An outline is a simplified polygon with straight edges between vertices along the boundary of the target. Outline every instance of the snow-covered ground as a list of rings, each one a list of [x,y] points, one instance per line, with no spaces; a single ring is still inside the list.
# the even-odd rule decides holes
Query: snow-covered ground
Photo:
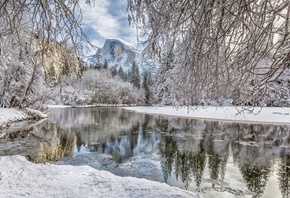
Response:
[[[23,120],[28,116],[22,111],[21,111],[14,109],[0,108],[0,126],[7,124],[9,122],[14,121],[18,121]]]
[[[199,197],[199,195],[173,187],[163,183],[129,177],[119,177],[105,171],[100,171],[88,166],[78,166],[47,164],[35,164],[28,161],[23,157],[19,156],[2,156],[0,159],[0,196],[3,197],[131,197]],[[213,119],[237,121],[262,122],[273,123],[285,123],[290,124],[290,108],[255,108],[250,114],[246,111],[239,113],[241,109],[233,107],[208,107],[204,108],[200,107],[195,109],[167,107],[123,107],[126,109],[146,113],[168,115],[183,117]],[[19,110],[13,109],[0,109],[0,126],[8,122],[27,119],[29,115]]]
[[[39,111],[31,109],[26,109],[22,110],[9,108],[0,108],[0,130],[2,126],[3,127],[8,126],[10,123],[25,120],[30,119],[34,117],[41,118],[46,118],[47,116],[47,115],[42,113]]]
[[[49,109],[60,108],[72,108],[72,106],[66,105],[46,105]]]
[[[198,107],[189,109],[186,107],[178,107],[180,108],[170,106],[158,107],[140,107],[124,107],[125,109],[139,112],[144,113],[166,115],[168,115],[180,117],[184,117],[202,119],[224,120],[228,121],[251,122],[269,123],[286,124],[290,124],[290,108],[269,107],[265,107],[261,108],[257,107],[253,108],[251,107],[247,108],[237,107]]]
[[[67,105],[46,105],[49,109],[53,109],[68,108],[84,108],[99,107],[120,107],[129,106],[126,104],[107,104],[97,103],[99,104],[89,105],[77,105],[73,106]]]
[[[128,177],[122,177],[116,176],[106,171],[100,171],[88,166],[77,166],[48,164],[35,164],[25,159],[25,157],[19,156],[0,156],[0,197],[86,197],[102,197],[106,198],[113,197],[136,198],[143,197],[202,197],[197,194],[174,187],[172,187],[166,184],[147,180]],[[8,109],[0,108],[0,126],[4,126],[10,123],[29,119],[33,116],[37,116],[46,117],[46,115],[34,110],[28,109],[24,111],[13,109]]]
[[[144,197],[148,198],[175,197],[200,197],[199,195],[174,187],[172,187],[164,183],[160,183],[147,180],[128,177],[119,177],[105,171],[100,171],[88,166],[73,166],[65,165],[43,164],[35,164],[28,161],[23,157],[19,156],[8,156],[6,157],[0,157],[0,163],[1,167],[0,172],[0,193],[1,197],[79,197],[88,197],[109,198],[113,197],[126,198],[139,198]]]

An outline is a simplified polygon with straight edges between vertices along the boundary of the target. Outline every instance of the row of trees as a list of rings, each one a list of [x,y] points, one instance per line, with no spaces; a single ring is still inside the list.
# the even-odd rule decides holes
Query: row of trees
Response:
[[[5,0],[0,2],[0,97],[0,107],[18,107],[22,108],[30,106],[38,107],[50,94],[45,85],[44,75],[50,70],[56,69],[55,64],[61,60],[57,54],[61,54],[62,60],[65,59],[72,72],[76,66],[75,62],[77,54],[81,54],[84,40],[88,44],[87,39],[80,26],[81,16],[81,11],[79,5],[79,1],[67,1],[57,0],[53,1],[41,0],[33,0],[29,1],[17,0]],[[59,75],[56,71],[54,75]],[[90,3],[90,1],[85,2]]]
[[[145,52],[161,61],[160,75],[163,79],[159,77],[161,89],[181,105],[194,105],[206,100],[213,100],[221,103],[229,99],[235,100],[234,104],[246,104],[253,105],[262,104],[272,91],[269,85],[275,81],[289,68],[290,52],[290,36],[289,32],[290,4],[288,0],[276,0],[256,1],[246,0],[214,1],[201,0],[193,1],[189,0],[149,1],[142,0],[138,1],[128,0],[129,22],[134,23],[142,29],[147,42]],[[39,84],[36,77],[29,78],[42,69],[45,61],[45,55],[53,46],[69,46],[70,50],[63,52],[69,62],[71,54],[82,54],[83,42],[89,43],[80,26],[81,16],[81,10],[79,6],[79,0],[69,1],[53,0],[55,1],[39,0],[24,1],[20,0],[5,0],[0,2],[0,45],[1,75],[0,106],[5,107],[17,106],[21,107],[26,106],[33,101],[35,91]],[[13,83],[17,81],[15,73],[21,69],[11,70],[9,64],[23,65],[27,78],[21,83]],[[19,94],[13,88],[12,84],[17,84],[23,90],[29,91]],[[285,97],[290,97],[288,92]],[[21,99],[22,94],[26,96]]]
[[[142,92],[134,87],[129,82],[125,82],[117,76],[113,77],[110,71],[104,69],[98,70],[92,69],[88,69],[83,72],[81,77],[76,80],[72,80],[69,78],[65,78],[59,82],[56,86],[52,87],[51,90],[54,96],[49,102],[50,103],[62,104],[71,105],[85,105],[108,104],[138,104],[143,103]]]
[[[155,100],[155,96],[152,76],[151,72],[147,71],[143,71],[143,80],[141,80],[141,76],[140,74],[139,67],[134,60],[129,71],[124,71],[122,67],[117,65],[113,66],[110,68],[111,74],[113,77],[117,76],[123,80],[125,82],[130,82],[133,86],[135,88],[139,90],[141,89],[144,93],[144,101],[146,105],[154,104]],[[104,64],[96,64],[95,66],[91,66],[91,68],[98,69],[98,70],[105,69],[109,69],[108,67],[108,63],[107,59],[105,59]]]

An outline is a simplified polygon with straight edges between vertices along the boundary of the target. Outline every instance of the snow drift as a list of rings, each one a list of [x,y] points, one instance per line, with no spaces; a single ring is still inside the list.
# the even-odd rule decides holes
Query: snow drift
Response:
[[[86,166],[52,165],[54,164],[35,164],[28,161],[22,156],[11,156],[9,157],[0,157],[0,163],[1,167],[0,174],[0,191],[1,197],[80,197],[100,197],[98,198],[121,197],[140,198],[142,197],[151,198],[173,197],[198,198],[200,196],[191,192],[182,190],[178,188],[168,186],[167,184],[155,182],[147,180],[128,177],[119,177],[105,171],[99,171],[90,167]]]

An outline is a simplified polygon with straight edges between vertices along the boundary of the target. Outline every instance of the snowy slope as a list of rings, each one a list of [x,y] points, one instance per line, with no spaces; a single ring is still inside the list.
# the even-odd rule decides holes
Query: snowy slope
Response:
[[[52,165],[54,164],[35,164],[28,161],[23,157],[19,156],[14,156],[10,157],[0,157],[0,193],[1,197],[55,197],[88,197],[109,198],[113,197],[126,198],[139,198],[144,197],[148,198],[177,197],[190,198],[188,197],[196,198],[200,196],[191,192],[182,190],[178,188],[172,187],[166,184],[147,180],[127,177],[119,177],[105,171],[99,171],[88,166]]]

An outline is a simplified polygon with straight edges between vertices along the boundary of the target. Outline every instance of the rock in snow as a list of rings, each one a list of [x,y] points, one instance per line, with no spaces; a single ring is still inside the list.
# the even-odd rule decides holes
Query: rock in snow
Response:
[[[148,198],[177,197],[190,197],[197,198],[202,196],[175,187],[171,187],[166,184],[147,180],[128,177],[119,177],[105,171],[100,171],[87,166],[53,165],[55,164],[35,164],[26,160],[23,156],[6,156],[4,157],[0,157],[0,193],[1,197],[79,197],[89,197],[108,198],[112,197],[129,198],[139,198],[144,197]]]

